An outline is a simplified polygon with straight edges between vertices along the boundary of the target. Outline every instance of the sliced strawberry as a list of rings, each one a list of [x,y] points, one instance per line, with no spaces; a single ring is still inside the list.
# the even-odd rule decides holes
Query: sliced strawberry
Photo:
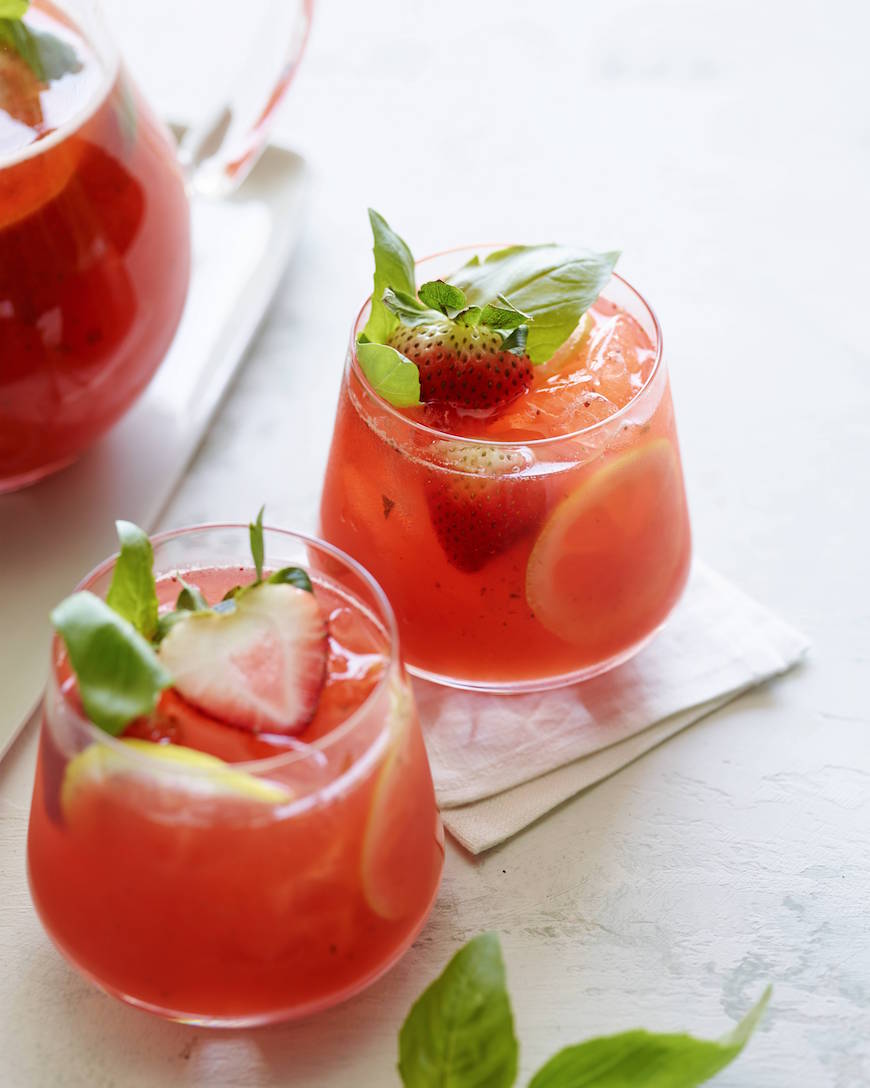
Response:
[[[444,403],[474,410],[500,408],[512,402],[531,386],[533,379],[533,367],[528,357],[505,349],[502,334],[480,326],[468,326],[447,320],[429,326],[399,327],[390,338],[389,344],[417,365],[420,376],[421,400],[428,403]]]
[[[443,470],[433,469],[425,487],[426,496],[433,527],[450,563],[463,572],[478,571],[494,557],[506,551],[538,525],[544,513],[545,499],[540,485],[519,473],[524,466],[522,455],[515,451],[505,451],[493,446],[475,446],[459,443],[445,443],[443,453],[447,466]]]
[[[296,743],[289,736],[249,732],[222,721],[192,705],[171,687],[162,693],[157,707],[151,715],[134,720],[124,731],[123,737],[177,744],[215,756],[229,763],[250,761],[277,755],[285,747]]]
[[[313,718],[325,680],[328,648],[327,626],[314,594],[287,584],[261,583],[238,595],[231,611],[198,610],[174,625],[159,647],[159,657],[172,675],[174,688],[191,703],[224,722],[255,732],[295,733]]]

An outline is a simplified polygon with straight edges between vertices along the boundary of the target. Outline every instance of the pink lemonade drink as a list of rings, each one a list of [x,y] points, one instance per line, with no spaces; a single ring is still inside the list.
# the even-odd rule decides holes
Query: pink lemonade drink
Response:
[[[22,20],[0,19],[0,493],[20,487],[72,461],[123,414],[147,385],[172,341],[187,295],[190,263],[189,210],[172,138],[135,91],[96,19],[93,27],[77,24],[65,9],[78,10],[78,5],[35,0]]]
[[[275,529],[263,532],[269,566],[257,569],[245,555],[248,534],[243,527],[207,527],[163,535],[154,541],[156,588],[162,629],[153,657],[169,673],[150,712],[133,717],[115,736],[93,724],[83,706],[94,697],[93,679],[76,642],[55,641],[29,830],[28,857],[32,894],[43,924],[62,953],[97,985],[126,1001],[174,1019],[218,1025],[257,1024],[299,1016],[335,1004],[366,986],[394,963],[421,929],[437,891],[443,856],[443,841],[425,749],[398,651],[393,615],[380,589],[360,567],[324,544]],[[83,583],[97,597],[121,605],[111,586],[117,563],[108,560]]]
[[[401,291],[376,270],[375,285],[385,298],[378,311],[368,302],[353,329],[321,504],[321,534],[371,569],[389,596],[398,620],[409,668],[431,679],[466,687],[511,691],[550,687],[599,674],[635,654],[667,617],[685,586],[690,562],[690,530],[673,407],[658,322],[638,292],[611,271],[616,256],[547,246],[456,251],[420,263],[415,270],[407,251],[407,281]],[[376,265],[387,225],[374,216]],[[393,252],[405,245],[393,235]]]

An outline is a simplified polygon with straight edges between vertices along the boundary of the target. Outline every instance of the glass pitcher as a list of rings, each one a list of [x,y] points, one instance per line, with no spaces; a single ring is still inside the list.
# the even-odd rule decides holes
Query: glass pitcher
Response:
[[[190,192],[221,195],[237,186],[253,166],[266,141],[270,121],[294,75],[307,37],[313,0],[274,0],[274,29],[284,40],[279,61],[269,72],[261,66],[233,88],[227,101],[177,146],[133,86],[94,0],[33,0],[22,19],[5,17],[27,6],[24,0],[0,0],[0,493],[22,487],[70,463],[112,425],[142,393],[168,349],[182,314],[190,277]]]

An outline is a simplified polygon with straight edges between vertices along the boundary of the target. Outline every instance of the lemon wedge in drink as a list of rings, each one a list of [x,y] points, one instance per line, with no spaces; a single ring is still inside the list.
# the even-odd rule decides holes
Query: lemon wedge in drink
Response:
[[[526,575],[526,599],[536,618],[551,632],[593,654],[605,654],[647,634],[664,616],[668,599],[676,597],[681,569],[687,564],[689,551],[688,523],[678,459],[674,446],[667,438],[658,438],[606,461],[557,506],[539,534],[529,558]]]
[[[420,908],[421,891],[432,884],[433,856],[427,837],[430,828],[434,840],[441,841],[441,823],[433,802],[431,782],[421,781],[421,775],[429,774],[422,739],[416,724],[409,693],[396,687],[391,693],[390,732],[390,747],[384,759],[375,784],[362,849],[361,874],[363,893],[369,908],[381,918],[394,922]]]
[[[61,788],[61,807],[68,814],[80,793],[116,776],[146,780],[154,786],[178,793],[187,793],[198,796],[223,796],[268,804],[284,804],[292,800],[291,790],[238,770],[216,757],[190,748],[172,744],[160,744],[137,738],[131,738],[118,741],[128,752],[106,744],[94,743],[77,754],[67,765]],[[198,773],[183,775],[185,768]]]

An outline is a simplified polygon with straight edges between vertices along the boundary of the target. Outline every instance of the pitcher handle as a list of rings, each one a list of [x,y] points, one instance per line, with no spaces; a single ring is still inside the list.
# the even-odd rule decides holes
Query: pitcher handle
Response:
[[[179,145],[179,159],[190,189],[209,196],[224,196],[236,189],[253,168],[268,139],[275,113],[296,73],[309,34],[314,0],[272,0],[270,14],[276,17],[267,20],[274,58],[265,70],[246,64],[243,78],[236,78],[228,98],[202,121],[194,125],[186,132]],[[280,38],[275,37],[280,29]]]

